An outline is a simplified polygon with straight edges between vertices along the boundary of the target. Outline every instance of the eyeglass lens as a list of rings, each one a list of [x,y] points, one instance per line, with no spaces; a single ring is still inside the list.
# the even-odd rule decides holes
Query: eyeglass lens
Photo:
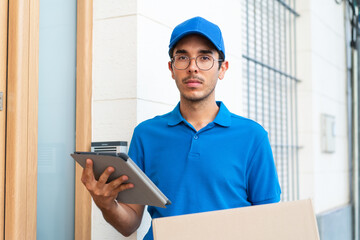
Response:
[[[199,69],[204,70],[208,70],[212,68],[214,63],[214,59],[212,56],[208,55],[200,55],[195,58],[196,65]],[[189,67],[191,59],[194,59],[194,58],[189,58],[188,56],[184,55],[175,55],[174,58],[174,64],[175,68],[179,70],[183,70]]]

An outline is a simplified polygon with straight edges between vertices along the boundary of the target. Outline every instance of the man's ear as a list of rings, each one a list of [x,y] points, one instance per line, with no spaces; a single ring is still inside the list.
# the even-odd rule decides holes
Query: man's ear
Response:
[[[225,74],[225,73],[228,69],[229,64],[228,61],[224,61],[221,66],[219,72],[219,76],[217,77],[221,80],[224,78]]]
[[[174,73],[172,65],[172,63],[170,60],[168,63],[168,68],[171,72],[172,78],[175,79],[174,77]]]

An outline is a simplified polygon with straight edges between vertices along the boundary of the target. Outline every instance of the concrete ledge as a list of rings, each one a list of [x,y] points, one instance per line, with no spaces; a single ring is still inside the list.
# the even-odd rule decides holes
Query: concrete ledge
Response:
[[[352,206],[349,204],[317,215],[317,220],[320,238],[322,240],[352,240],[352,224],[353,226],[352,219]]]

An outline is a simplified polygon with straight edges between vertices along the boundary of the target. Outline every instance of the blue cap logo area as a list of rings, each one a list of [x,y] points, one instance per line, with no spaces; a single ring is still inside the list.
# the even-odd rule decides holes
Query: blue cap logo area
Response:
[[[191,34],[199,34],[204,36],[210,40],[219,51],[223,52],[225,59],[225,50],[224,43],[222,35],[220,28],[216,25],[201,17],[194,17],[182,23],[175,27],[172,33],[169,46],[169,56],[170,54],[170,50],[175,47],[178,41],[179,41],[184,37]]]

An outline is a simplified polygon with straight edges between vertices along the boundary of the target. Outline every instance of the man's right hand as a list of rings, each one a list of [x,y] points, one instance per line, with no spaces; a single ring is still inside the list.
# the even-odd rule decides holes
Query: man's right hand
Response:
[[[109,210],[114,207],[118,203],[115,201],[119,192],[135,187],[132,183],[125,183],[128,179],[127,175],[122,175],[122,176],[108,183],[107,182],[109,177],[114,171],[114,167],[108,167],[102,174],[97,181],[94,176],[93,169],[93,161],[90,159],[86,159],[86,166],[83,171],[81,179],[83,183],[87,189],[90,193],[96,205],[102,210]]]
[[[132,183],[127,183],[128,177],[124,175],[108,183],[107,184],[108,177],[116,170],[112,167],[108,167],[96,181],[93,171],[93,161],[90,159],[86,159],[86,166],[83,171],[81,179],[83,183],[91,195],[95,203],[102,212],[105,219],[108,222],[116,229],[125,236],[131,235],[140,225],[143,213],[144,205],[119,203],[115,200],[119,192],[135,187]]]

